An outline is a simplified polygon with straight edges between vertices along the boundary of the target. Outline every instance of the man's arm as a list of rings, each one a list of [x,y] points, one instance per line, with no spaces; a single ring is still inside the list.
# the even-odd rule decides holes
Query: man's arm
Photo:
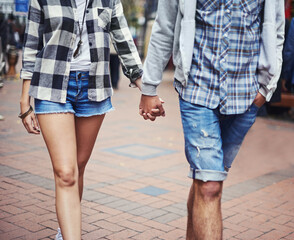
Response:
[[[284,1],[276,0],[275,1],[275,16],[271,16],[272,9],[270,9],[270,5],[274,3],[268,0],[265,3],[265,13],[264,18],[263,29],[261,35],[262,42],[261,40],[260,54],[258,66],[258,80],[260,85],[260,89],[259,91],[266,99],[268,102],[270,100],[275,89],[280,76],[282,65],[282,54],[284,39],[285,24],[285,20]],[[275,28],[273,32],[272,30],[273,26]]]
[[[151,38],[149,43],[147,56],[144,65],[144,72],[142,80],[142,94],[149,96],[156,96],[156,88],[160,83],[162,79],[162,75],[165,68],[171,56],[173,48],[174,36],[174,30],[177,16],[178,12],[178,0],[159,0],[157,14],[152,30]]]
[[[162,100],[157,96],[156,89],[160,83],[162,79],[163,72],[171,56],[173,48],[174,36],[174,32],[176,20],[178,12],[178,0],[159,0],[157,14],[152,30],[151,38],[149,43],[147,56],[144,65],[144,72],[142,80],[142,94],[140,106],[140,114],[146,119],[155,120],[155,116],[164,116],[165,112],[162,104]]]

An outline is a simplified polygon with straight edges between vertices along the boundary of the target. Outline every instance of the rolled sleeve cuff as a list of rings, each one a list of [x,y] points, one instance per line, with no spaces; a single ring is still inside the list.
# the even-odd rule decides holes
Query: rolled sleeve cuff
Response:
[[[131,71],[131,73],[129,77],[131,82],[134,83],[137,79],[141,78],[143,74],[143,70],[139,68],[133,71]]]
[[[142,83],[142,88],[141,93],[144,95],[151,96],[155,96],[157,95],[156,90],[156,88],[157,86],[144,83]]]
[[[33,74],[34,73],[29,71],[23,70],[21,70],[20,73],[20,78],[25,80],[28,79],[32,79]]]
[[[269,90],[266,86],[262,85],[260,85],[259,93],[263,95],[265,97],[267,102],[269,102],[274,92],[274,91],[273,89]]]

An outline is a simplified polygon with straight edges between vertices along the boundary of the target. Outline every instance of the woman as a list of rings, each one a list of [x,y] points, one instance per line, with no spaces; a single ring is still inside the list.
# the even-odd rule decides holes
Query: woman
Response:
[[[51,1],[31,0],[30,5],[23,52],[23,67],[21,73],[23,84],[20,106],[21,110],[20,116],[27,131],[33,134],[37,134],[41,131],[49,152],[53,167],[56,190],[56,210],[60,229],[55,239],[81,240],[81,210],[80,201],[82,197],[84,172],[98,133],[106,113],[112,110],[110,98],[113,94],[109,74],[109,58],[110,36],[123,66],[124,73],[131,81],[131,85],[137,85],[137,80],[142,76],[141,62],[127,25],[120,0],[111,0],[107,1],[97,0],[63,0]],[[30,105],[30,97],[35,98],[35,113]]]

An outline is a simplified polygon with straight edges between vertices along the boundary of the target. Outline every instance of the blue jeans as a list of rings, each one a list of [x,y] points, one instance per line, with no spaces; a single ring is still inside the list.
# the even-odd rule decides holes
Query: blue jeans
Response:
[[[89,73],[87,72],[71,71],[69,80],[68,84],[67,95],[66,103],[61,103],[44,100],[35,99],[35,113],[38,114],[61,113],[73,113],[77,117],[88,117],[98,115],[102,115],[112,110],[113,110],[110,97],[100,102],[90,101],[88,98],[88,87]]]
[[[219,109],[211,109],[198,105],[190,103],[180,98],[180,108],[185,140],[185,149],[186,157],[190,165],[190,170],[189,177],[204,181],[222,181],[226,179],[228,171],[239,150],[245,136],[255,121],[258,110],[257,106],[253,104],[251,106],[245,113],[234,115],[224,115],[220,114]]]

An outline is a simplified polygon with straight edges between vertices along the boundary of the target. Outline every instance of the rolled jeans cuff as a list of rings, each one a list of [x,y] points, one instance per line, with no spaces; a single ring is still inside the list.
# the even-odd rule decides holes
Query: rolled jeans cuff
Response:
[[[208,170],[204,170],[194,169],[190,168],[190,171],[188,177],[194,179],[200,180],[204,182],[211,181],[224,181],[227,177],[228,173],[225,171],[221,172],[223,171]]]

